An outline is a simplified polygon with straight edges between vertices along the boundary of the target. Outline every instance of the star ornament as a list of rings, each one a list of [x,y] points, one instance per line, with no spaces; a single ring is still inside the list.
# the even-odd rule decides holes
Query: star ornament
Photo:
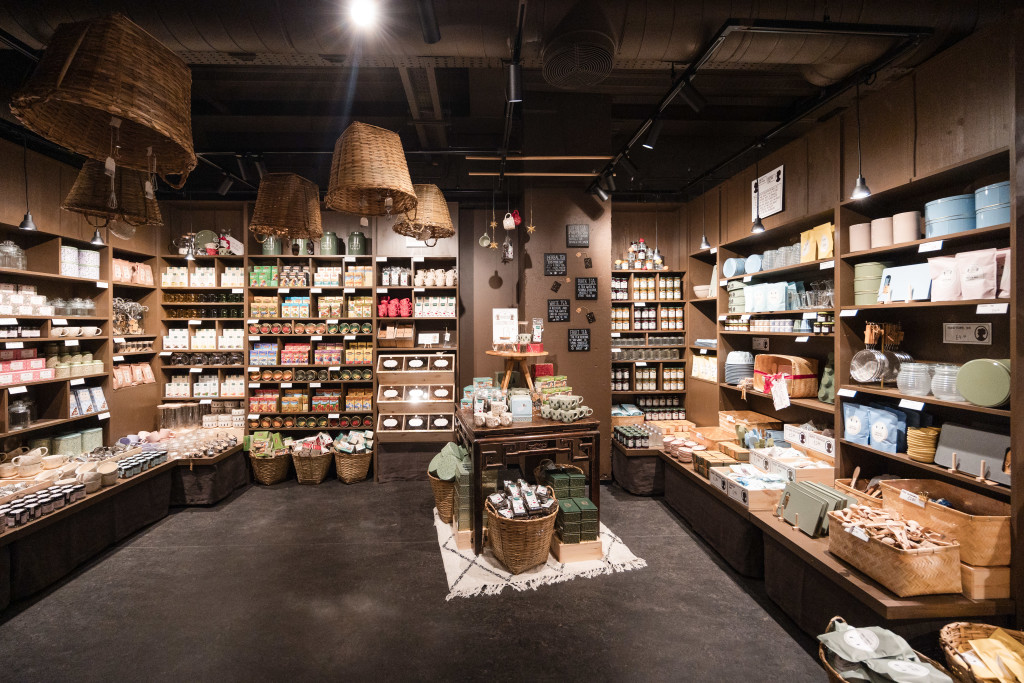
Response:
[[[526,227],[527,234],[534,234],[536,228],[537,227],[531,224]]]
[[[489,226],[491,229],[495,229],[497,226],[497,222],[494,220],[492,220],[489,225]]]
[[[489,246],[490,249],[497,249],[498,247],[497,243],[496,241],[492,241]]]

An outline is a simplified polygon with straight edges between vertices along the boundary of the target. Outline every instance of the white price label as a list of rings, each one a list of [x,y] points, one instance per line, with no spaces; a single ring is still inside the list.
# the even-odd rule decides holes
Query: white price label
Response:
[[[840,312],[840,317],[855,317],[859,314],[859,309],[845,309]]]
[[[118,344],[123,344],[127,341],[124,338],[120,337],[114,337],[113,341]]]
[[[1008,310],[1008,303],[995,303],[993,304],[979,304],[976,310],[976,314],[1005,314]]]
[[[721,315],[717,317],[719,321],[726,321],[728,318],[729,317],[725,315]]]
[[[809,338],[808,336],[800,336],[796,337],[795,342],[800,343],[806,342],[810,339]]]
[[[279,287],[278,289],[278,293],[281,294],[289,294],[290,292],[290,287]]]
[[[820,263],[820,270],[832,269],[836,266],[834,260],[830,260]]]
[[[388,292],[388,288],[384,287],[377,287],[375,291],[379,294],[385,294]]]
[[[195,367],[191,367],[193,368],[190,368],[190,373],[200,373],[202,370],[202,368]]]
[[[207,405],[212,404],[212,399],[203,399],[199,401],[201,405]]]
[[[751,318],[751,314],[745,314],[741,315],[741,322],[748,322]]]
[[[310,388],[319,388],[323,385],[319,382],[312,382],[309,384]]]
[[[637,307],[646,307],[646,303],[644,302],[637,302],[633,304]]]
[[[709,250],[709,254],[711,254],[713,255],[717,253],[717,247],[713,247]]]
[[[252,420],[256,420],[260,418],[260,414],[254,414],[250,413],[249,415],[248,413],[248,419]]]
[[[646,367],[647,365],[648,364],[644,361],[638,361],[635,363],[636,367]]]
[[[899,408],[905,408],[917,411],[921,411],[924,407],[924,403],[919,401],[915,401],[907,399],[901,399],[899,403]]]
[[[248,337],[249,341],[259,341],[261,340],[261,336],[259,335],[249,335]]]
[[[163,351],[158,354],[162,357],[167,357],[172,355],[172,352],[168,351]]]
[[[202,320],[191,319],[187,322],[189,326],[198,326],[202,324]]]
[[[234,294],[241,294],[245,291],[241,288],[232,288],[231,292]]]
[[[96,284],[97,288],[106,289],[110,286],[107,282],[97,281]]]
[[[110,418],[110,413],[108,412],[103,412],[98,415],[98,419],[101,420],[106,420]]]
[[[69,383],[70,386],[79,386],[84,385],[84,379],[80,378],[76,378],[78,379],[72,379]]]
[[[344,338],[346,340],[353,340],[356,338],[355,335],[350,335],[352,334],[348,335],[344,335],[343,339]]]
[[[342,367],[338,366],[329,366],[329,371],[340,371]]]
[[[900,493],[900,498],[912,504],[924,508],[927,501],[917,494],[903,488]]]
[[[866,531],[862,527],[856,526],[852,526],[847,529],[848,533],[865,542],[868,542],[870,539]]]
[[[621,333],[619,332],[612,332],[611,335],[612,338],[619,338],[621,337]]]
[[[339,419],[340,417],[340,413],[331,413],[328,415],[329,419]]]
[[[5,349],[24,349],[24,343],[22,342],[5,342]]]
[[[413,289],[414,293],[422,293],[426,291],[425,288],[421,287],[418,287]]]
[[[857,391],[848,389],[840,389],[836,392],[839,396],[847,398],[853,398],[857,396]]]
[[[728,281],[724,279],[720,279],[720,287],[726,287],[728,283]]]
[[[71,347],[78,346],[79,346],[79,340],[75,339],[73,340],[65,340],[65,346]]]
[[[280,384],[281,388],[292,388],[293,384],[290,382],[284,382]]]
[[[744,283],[751,282],[752,280],[752,275],[747,275],[743,277],[743,281]]]
[[[248,372],[258,372],[260,368],[251,366],[249,367],[248,368]]]
[[[322,292],[322,288],[318,287],[312,287],[310,291],[311,294],[321,294]]]
[[[331,324],[338,324],[340,320],[336,319],[329,319],[325,321],[327,322],[326,323],[330,325]]]
[[[387,257],[381,256],[379,256],[375,258],[376,262],[385,262],[387,261]]]
[[[27,388],[24,386],[17,386],[9,388],[9,394],[21,394],[27,392]]]
[[[314,335],[310,337],[311,341],[321,341],[323,340],[323,336],[321,335]]]
[[[258,324],[260,320],[256,319],[248,319],[247,322],[247,324]]]
[[[412,257],[412,262],[415,263],[420,263],[424,262],[424,257],[420,256],[414,256],[416,257]]]
[[[817,313],[813,312],[806,312],[802,314],[802,319],[807,320],[816,320],[817,316]]]
[[[924,253],[936,251],[941,251],[943,244],[943,240],[939,240],[937,241],[923,244],[919,245],[918,253]]]
[[[0,318],[0,325],[17,325],[17,318]]]
[[[619,348],[611,348],[611,352],[614,353],[621,353],[621,349]]]
[[[354,256],[346,256],[344,260],[347,263],[355,263],[356,261],[356,257]]]
[[[700,348],[700,355],[707,355],[708,350],[706,348],[702,348],[701,350]]]
[[[55,318],[53,319],[52,320],[52,325],[63,326],[68,324],[68,321],[65,319]]]
[[[262,386],[261,385],[260,383],[254,383],[250,382],[248,385],[248,388],[253,389],[258,389]]]
[[[113,356],[112,361],[115,362],[124,362],[125,358],[122,356],[117,355],[119,356]]]

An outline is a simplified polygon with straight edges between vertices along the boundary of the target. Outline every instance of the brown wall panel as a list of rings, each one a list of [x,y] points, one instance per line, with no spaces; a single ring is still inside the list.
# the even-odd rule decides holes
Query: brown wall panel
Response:
[[[912,77],[905,77],[881,91],[868,94],[862,89],[861,114],[861,130],[863,171],[867,184],[874,193],[906,183],[914,176],[914,90]],[[855,114],[852,104],[842,117],[842,139],[843,143],[842,176],[843,199],[849,198],[857,178],[857,132]]]
[[[612,223],[611,256],[612,261],[621,258],[632,240],[642,238],[651,246],[656,246],[660,251],[667,266],[671,269],[685,269],[685,260],[688,255],[683,207],[679,205],[653,205],[620,203],[613,206],[614,219]]]
[[[754,167],[750,166],[720,185],[721,229],[722,242],[730,242],[741,238],[749,234],[751,224],[750,201],[750,184],[754,178]]]
[[[807,215],[808,174],[807,151],[807,143],[805,138],[799,138],[764,158],[757,164],[758,172],[764,174],[780,166],[784,166],[784,196],[783,211],[763,219],[764,226],[769,230]],[[748,232],[751,221],[749,207],[747,212]],[[749,204],[750,188],[748,183],[746,190]],[[754,169],[751,169],[751,179],[755,176]]]
[[[838,118],[833,118],[813,129],[806,135],[807,153],[806,181],[807,189],[807,214],[813,214],[832,209],[840,200],[840,160],[841,156],[840,135],[842,129]]]

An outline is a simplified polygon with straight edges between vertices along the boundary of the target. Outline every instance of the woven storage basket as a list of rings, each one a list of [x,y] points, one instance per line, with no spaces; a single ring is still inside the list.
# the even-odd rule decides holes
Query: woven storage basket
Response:
[[[818,390],[818,360],[800,357],[776,354],[760,354],[755,356],[754,379],[754,390],[761,392],[766,392],[766,381],[767,377],[784,373],[789,396],[793,398],[816,397]]]
[[[151,160],[146,151],[151,148],[157,172],[170,186],[180,189],[197,162],[193,147],[191,124],[191,74],[185,62],[145,31],[121,14],[58,26],[36,69],[24,87],[11,98],[11,111],[25,126],[48,140],[92,159],[104,159],[111,153],[111,117],[120,119],[118,165],[141,171],[148,171]],[[168,181],[167,175],[180,175],[178,182]]]
[[[998,627],[986,624],[963,622],[954,622],[943,627],[940,633],[940,641],[952,678],[959,683],[990,683],[993,679],[982,679],[975,677],[967,663],[960,657],[960,653],[971,650],[970,640],[988,638]],[[1024,632],[1003,628],[1006,633],[1019,642],[1024,644]]]
[[[424,241],[452,237],[455,233],[446,201],[440,189],[435,185],[416,184],[414,187],[418,202],[415,210],[408,213],[405,218],[395,223],[392,229],[397,233]]]
[[[546,481],[542,482],[541,478],[543,462],[535,467],[533,471],[534,481],[537,484],[547,485]],[[581,468],[577,466],[567,464],[557,465],[564,470],[572,470],[582,474],[586,472]]]
[[[827,673],[830,683],[850,683],[848,679],[844,678],[830,663],[827,658],[827,652],[824,643],[819,643],[819,658]],[[921,661],[926,662],[947,675],[951,675],[949,671],[938,662],[915,650],[915,653]],[[829,623],[826,632],[832,632],[837,622],[846,623],[841,617],[834,617]]]
[[[289,465],[291,459],[287,453],[283,453],[278,455],[273,455],[262,457],[256,457],[250,454],[250,461],[252,466],[254,478],[260,483],[268,486],[281,482],[287,477]]]
[[[338,139],[333,155],[329,185],[324,204],[328,209],[365,216],[383,216],[409,212],[417,207],[417,199],[411,180],[400,138],[397,133],[359,122],[353,122]],[[389,209],[386,202],[387,197],[393,202]]]
[[[558,507],[554,506],[551,513],[543,517],[528,519],[508,519],[498,514],[490,501],[485,501],[485,508],[488,518],[488,540],[497,559],[513,574],[518,574],[546,562],[550,551],[551,540],[553,536]]]
[[[318,239],[323,235],[320,210],[319,189],[315,183],[292,173],[267,173],[261,181],[249,229],[257,235],[309,239]]]
[[[852,479],[836,479],[833,486],[842,493],[857,500],[859,504],[875,508],[881,508],[883,505],[882,499],[872,497],[867,495],[863,492],[851,487]]]
[[[353,483],[365,480],[367,476],[372,458],[372,450],[364,453],[353,453],[335,452],[334,459],[338,478],[347,484]]]
[[[436,508],[441,521],[447,524],[452,522],[454,498],[455,482],[442,480],[435,477],[428,472],[428,478],[430,482],[434,496]]]
[[[963,489],[957,486],[934,480],[901,479],[882,481],[881,488],[885,507],[895,510],[908,519],[912,519],[959,542],[961,562],[977,566],[999,566],[1011,564],[1010,505]],[[901,490],[906,490],[924,499],[924,508],[901,497]],[[951,502],[952,508],[931,501],[943,497]]]
[[[871,577],[900,597],[962,592],[959,545],[909,550],[900,550],[873,539],[863,541],[844,530],[841,517],[835,512],[829,512],[829,552]]]
[[[147,199],[145,195],[146,173],[120,167],[116,168],[114,192],[118,205],[113,208],[108,206],[111,190],[110,178],[105,174],[104,165],[101,161],[86,160],[76,179],[70,192],[61,203],[61,209],[85,215],[88,222],[95,227],[105,227],[110,221],[122,221],[132,226],[151,225],[163,225],[157,199]]]
[[[305,454],[310,452],[292,452],[292,460],[295,467],[298,483],[303,484],[319,484],[324,480],[328,472],[332,459],[332,454],[328,452],[319,452],[315,454]]]

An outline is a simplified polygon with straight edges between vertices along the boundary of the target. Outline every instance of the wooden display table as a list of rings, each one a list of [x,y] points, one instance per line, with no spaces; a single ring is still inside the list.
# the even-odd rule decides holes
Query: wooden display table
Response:
[[[507,389],[511,379],[512,372],[518,368],[523,376],[527,386],[531,392],[535,391],[527,362],[529,359],[536,358],[546,357],[549,352],[513,352],[495,351],[486,351],[487,355],[504,358],[505,360],[505,374],[501,384],[501,389]]]
[[[472,507],[473,511],[473,550],[478,555],[483,549],[482,521],[484,498],[481,493],[483,471],[517,464],[528,475],[542,459],[549,458],[559,464],[569,464],[581,467],[589,474],[590,496],[593,503],[600,508],[600,440],[599,421],[589,418],[567,423],[537,417],[531,422],[518,422],[506,427],[474,427],[472,411],[467,409],[456,412],[457,439],[471,452],[473,465]]]

